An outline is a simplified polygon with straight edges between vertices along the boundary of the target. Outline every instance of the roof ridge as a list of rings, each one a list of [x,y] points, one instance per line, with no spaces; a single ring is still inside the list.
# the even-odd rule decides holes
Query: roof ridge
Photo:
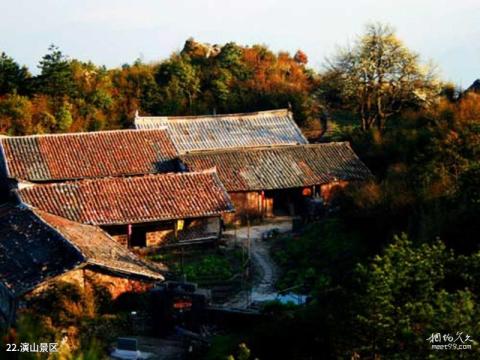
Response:
[[[160,127],[149,129],[117,129],[94,131],[71,132],[65,133],[57,133],[39,134],[35,134],[16,136],[0,136],[0,140],[7,139],[13,139],[36,138],[61,137],[75,136],[86,135],[92,135],[112,133],[139,132],[169,131],[167,126]]]
[[[346,145],[350,146],[350,143],[347,141],[336,141],[334,142],[318,143],[296,144],[286,144],[268,145],[244,147],[221,148],[209,149],[196,150],[187,152],[180,154],[180,158],[183,156],[190,155],[211,154],[216,153],[235,152],[264,151],[278,149],[291,149],[300,148],[315,147],[337,145]]]
[[[170,116],[169,115],[163,116],[136,116],[135,121],[139,120],[139,121],[151,119],[154,119],[171,121],[199,119],[223,118],[228,117],[248,117],[262,115],[281,113],[284,114],[289,114],[291,111],[287,108],[282,108],[278,109],[274,109],[252,112],[233,113],[221,114],[200,115]]]
[[[119,274],[119,273],[127,275],[132,275],[134,272],[134,276],[137,276],[151,278],[155,278],[151,273],[150,275],[146,272],[154,273],[154,270],[150,269],[150,266],[156,266],[156,263],[148,264],[143,261],[142,265],[146,268],[147,272],[133,271],[127,271],[122,268],[100,262],[90,258],[85,261],[86,264],[91,266],[96,267]],[[162,274],[158,273],[158,276],[155,276],[156,280],[163,281],[166,279]],[[166,272],[166,269],[159,269],[156,271],[162,271]],[[140,261],[144,259],[139,258]],[[112,241],[116,241],[113,238]],[[133,252],[132,254],[136,256]]]
[[[64,185],[69,185],[89,183],[104,181],[106,182],[110,180],[133,180],[149,178],[159,178],[174,177],[189,176],[193,176],[201,174],[216,174],[217,172],[215,168],[208,169],[195,171],[175,172],[164,173],[144,174],[135,175],[131,176],[108,176],[93,178],[88,178],[72,180],[68,180],[57,182],[39,183],[20,180],[21,183],[27,183],[29,186],[13,190],[16,192],[19,190],[27,190],[36,187],[54,187]]]
[[[3,170],[9,178],[21,179],[31,181],[44,181],[73,180],[81,178],[126,175],[138,175],[147,173],[175,171],[175,160],[179,152],[172,140],[171,135],[166,126],[159,129],[131,129],[76,133],[33,135],[0,139],[0,171]]]

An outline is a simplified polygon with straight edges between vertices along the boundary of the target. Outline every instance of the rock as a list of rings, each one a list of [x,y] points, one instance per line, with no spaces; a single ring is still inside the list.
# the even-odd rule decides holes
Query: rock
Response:
[[[221,51],[221,46],[216,44],[212,45],[208,43],[204,43],[196,41],[192,38],[188,38],[181,52],[182,54],[186,54],[193,57],[203,57],[207,58],[212,57],[216,57]]]

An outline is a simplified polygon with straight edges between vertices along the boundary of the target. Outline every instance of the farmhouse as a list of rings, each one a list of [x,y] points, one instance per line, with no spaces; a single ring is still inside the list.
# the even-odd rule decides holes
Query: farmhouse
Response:
[[[22,183],[16,193],[21,203],[38,208],[44,211],[84,224],[100,226],[122,244],[132,247],[158,246],[167,244],[183,244],[201,241],[215,241],[221,236],[220,215],[233,211],[233,206],[227,193],[216,173],[212,169],[200,172],[159,174],[130,177],[111,177],[45,184]]]
[[[336,143],[312,144],[292,146],[282,146],[258,148],[229,149],[225,150],[198,152],[180,155],[184,168],[190,171],[201,171],[206,169],[215,168],[221,180],[231,197],[236,209],[235,216],[228,217],[229,221],[242,219],[247,216],[254,217],[272,216],[278,214],[301,214],[306,208],[306,199],[319,198],[328,203],[331,199],[336,188],[345,186],[348,182],[364,180],[371,176],[369,169],[365,166],[346,142]]]
[[[281,214],[300,215],[306,211],[308,199],[322,199],[324,203],[329,203],[336,188],[345,186],[348,182],[364,180],[371,176],[370,172],[355,154],[347,143],[335,143],[309,144],[294,120],[290,111],[285,109],[252,113],[178,117],[141,117],[137,115],[135,119],[135,128],[141,129],[167,128],[179,153],[183,171],[199,171],[215,168],[221,180],[231,197],[236,209],[235,214],[224,215],[227,221],[243,221],[247,218],[272,216]]]
[[[19,202],[80,223],[99,226],[124,245],[131,247],[146,247],[216,240],[221,236],[221,216],[228,221],[241,221],[251,217],[266,217],[283,214],[304,215],[313,199],[321,199],[323,204],[329,203],[335,190],[350,182],[368,179],[372,175],[347,143],[309,144],[296,124],[289,110],[273,110],[253,113],[182,117],[135,117],[136,129],[73,134],[45,135],[0,138],[0,176],[3,180],[4,197],[13,192]]]
[[[137,129],[148,129],[167,128],[176,147],[182,154],[191,152],[235,148],[246,148],[263,146],[286,145],[296,145],[309,143],[296,124],[290,111],[286,109],[259,112],[238,114],[176,117],[135,117],[134,124]]]
[[[39,291],[54,280],[62,280],[76,283],[82,287],[87,277],[92,278],[106,286],[114,297],[126,291],[142,290],[151,286],[156,282],[164,280],[163,276],[164,268],[140,259],[118,243],[98,227],[84,225],[32,208],[22,206],[2,205],[0,211],[0,320],[7,323],[13,323],[19,302],[28,295]]]

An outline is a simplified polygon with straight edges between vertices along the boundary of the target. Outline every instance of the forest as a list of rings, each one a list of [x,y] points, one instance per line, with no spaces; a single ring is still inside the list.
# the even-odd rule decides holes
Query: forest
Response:
[[[479,358],[480,352],[480,80],[472,79],[472,87],[462,89],[441,79],[436,68],[407,47],[388,24],[369,24],[348,47],[339,49],[327,59],[321,68],[310,68],[307,55],[300,49],[294,54],[272,51],[265,45],[243,46],[232,42],[213,46],[188,39],[181,50],[156,63],[145,63],[141,60],[112,69],[71,58],[53,44],[39,63],[37,75],[4,52],[0,57],[0,135],[20,135],[130,128],[136,111],[143,115],[189,115],[233,113],[291,107],[295,119],[307,136],[317,141],[348,141],[376,177],[363,185],[349,187],[338,198],[339,211],[308,227],[301,236],[276,239],[273,256],[283,269],[279,288],[300,285],[314,300],[305,308],[271,306],[275,321],[260,324],[253,331],[224,339],[227,354],[235,354],[239,343],[246,343],[238,358],[283,359],[349,358],[356,359],[434,359],[428,339],[434,333],[468,335],[472,350],[462,352],[463,358]],[[458,359],[458,352],[443,352],[441,358]]]

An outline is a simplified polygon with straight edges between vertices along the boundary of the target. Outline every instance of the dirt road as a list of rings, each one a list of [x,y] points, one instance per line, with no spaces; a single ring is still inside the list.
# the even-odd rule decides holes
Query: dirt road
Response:
[[[269,253],[270,244],[268,240],[262,240],[262,235],[276,228],[281,233],[286,233],[291,231],[292,227],[292,219],[288,218],[283,220],[252,226],[248,230],[248,227],[241,227],[236,230],[236,241],[245,247],[246,251],[250,248],[251,259],[256,270],[256,275],[253,280],[253,285],[251,289],[242,291],[227,302],[224,306],[236,308],[246,308],[254,301],[261,301],[270,298],[275,292],[274,286],[277,279],[278,270]],[[235,236],[235,230],[229,230],[224,233]]]

